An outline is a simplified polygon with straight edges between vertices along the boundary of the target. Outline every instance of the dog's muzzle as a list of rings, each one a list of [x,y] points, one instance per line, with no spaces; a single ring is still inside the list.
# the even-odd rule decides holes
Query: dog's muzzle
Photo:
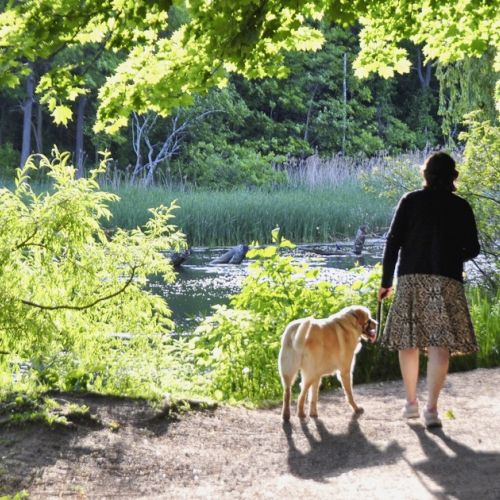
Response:
[[[363,335],[369,342],[373,343],[376,341],[377,333],[376,335],[377,322],[371,319],[369,319],[363,328]]]

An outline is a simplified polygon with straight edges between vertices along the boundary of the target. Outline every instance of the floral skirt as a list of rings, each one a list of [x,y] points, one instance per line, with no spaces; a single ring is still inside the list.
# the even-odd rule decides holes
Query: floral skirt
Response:
[[[381,343],[385,347],[391,350],[400,350],[410,348],[419,348],[424,350],[431,346],[448,348],[451,354],[465,354],[479,351],[462,283],[457,280],[439,275],[419,274],[399,276],[394,300],[388,316]]]

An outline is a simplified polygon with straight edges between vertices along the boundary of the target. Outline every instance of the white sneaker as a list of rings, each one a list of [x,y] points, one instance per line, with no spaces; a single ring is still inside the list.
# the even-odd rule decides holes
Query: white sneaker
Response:
[[[418,402],[413,403],[409,403],[407,402],[403,409],[402,414],[403,418],[410,419],[414,418],[418,418],[420,415],[418,406]]]
[[[438,414],[437,410],[435,411],[430,411],[424,408],[423,415],[426,428],[438,428],[442,427],[442,423],[439,417],[438,418]]]

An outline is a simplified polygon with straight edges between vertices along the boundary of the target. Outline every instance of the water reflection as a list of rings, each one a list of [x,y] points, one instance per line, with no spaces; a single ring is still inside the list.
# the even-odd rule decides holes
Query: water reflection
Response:
[[[239,265],[222,264],[210,265],[212,260],[226,252],[228,248],[194,248],[191,255],[178,270],[176,283],[166,284],[157,279],[150,282],[151,289],[164,296],[173,312],[175,322],[179,325],[180,330],[187,329],[209,314],[213,305],[227,303],[230,296],[239,292],[243,280],[248,273],[248,267],[250,260],[246,259]],[[320,269],[320,280],[328,281],[335,284],[344,284],[352,282],[356,276],[349,270],[358,263],[368,269],[381,260],[384,240],[375,239],[366,241],[362,255],[358,256],[352,253],[353,243],[299,245],[291,253],[297,263],[306,262],[312,267]]]

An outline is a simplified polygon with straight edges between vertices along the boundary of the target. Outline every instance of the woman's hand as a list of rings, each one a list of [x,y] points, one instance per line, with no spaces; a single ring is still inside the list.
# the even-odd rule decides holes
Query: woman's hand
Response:
[[[392,291],[392,287],[387,288],[381,287],[378,292],[378,301],[380,302],[391,295]]]

